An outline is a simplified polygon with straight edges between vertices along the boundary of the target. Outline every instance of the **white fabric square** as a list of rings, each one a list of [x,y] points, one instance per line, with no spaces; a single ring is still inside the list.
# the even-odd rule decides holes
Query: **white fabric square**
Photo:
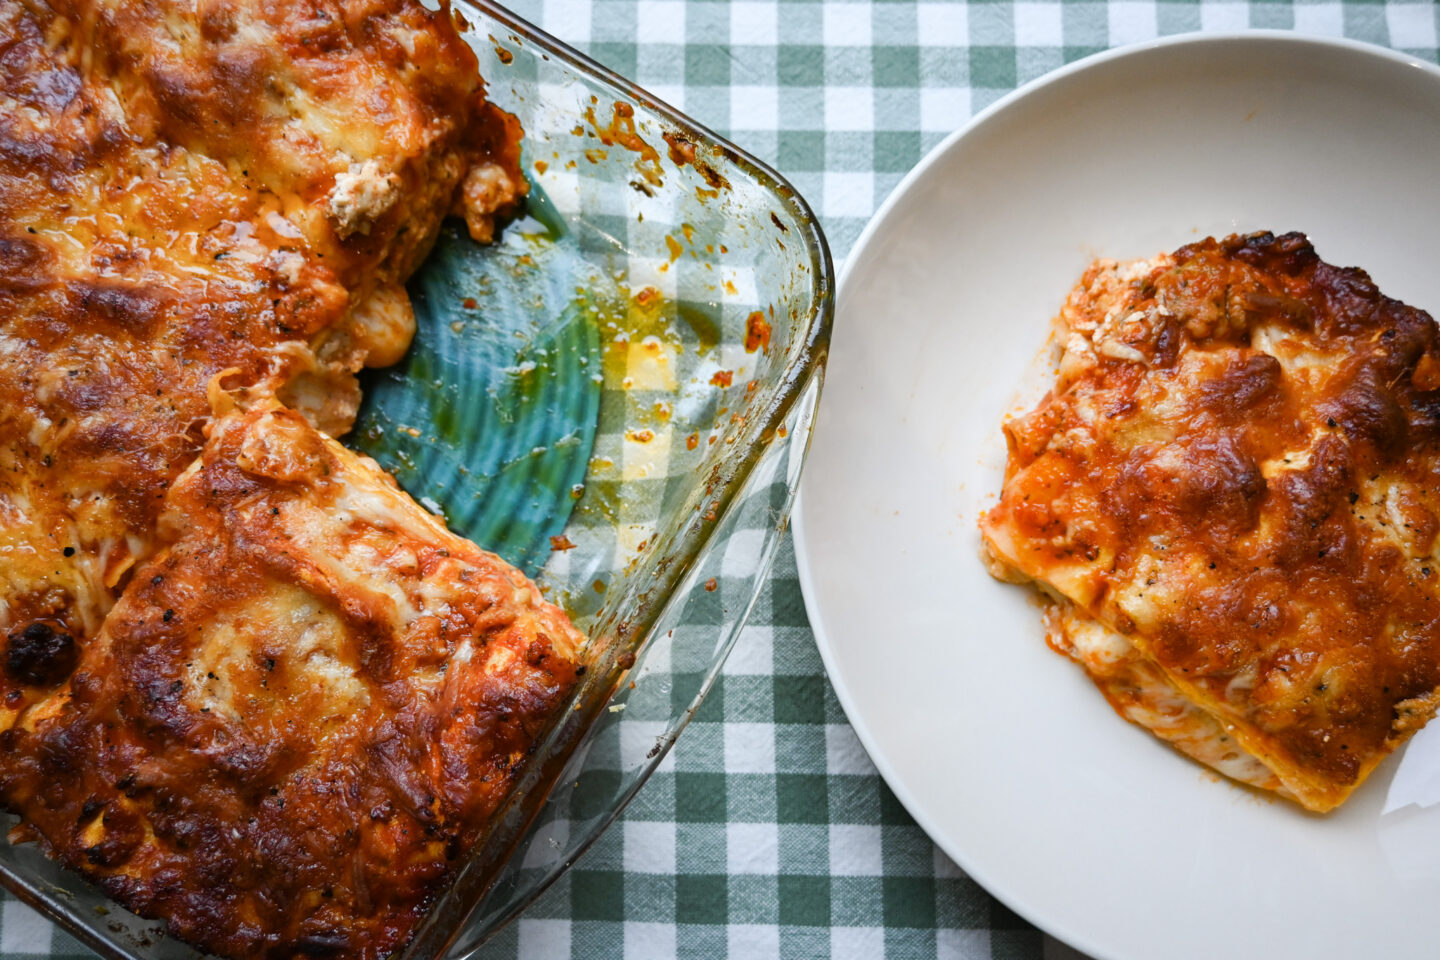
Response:
[[[722,669],[723,674],[731,676],[768,676],[774,673],[774,631],[772,627],[749,625],[742,631]]]
[[[1114,47],[1156,39],[1158,33],[1157,10],[1155,3],[1129,2],[1112,2],[1107,5],[1110,45]]]
[[[839,876],[881,876],[883,871],[882,828],[878,825],[830,824],[829,829],[830,859],[831,874]]]
[[[726,543],[721,565],[721,576],[726,577],[745,577],[753,574],[761,556],[767,531],[751,529],[734,531]]]
[[[869,217],[874,210],[874,174],[869,172],[827,172],[823,175],[823,212],[826,217]]]
[[[924,47],[958,47],[968,43],[968,6],[963,3],[939,2],[921,2],[916,5],[917,29],[917,45]]]
[[[937,960],[972,960],[972,958],[991,956],[990,943],[990,931],[986,929],[942,929],[936,931],[936,952]]]
[[[778,926],[769,925],[735,924],[729,926],[727,932],[728,938],[727,953],[729,957],[738,960],[771,960],[780,956],[780,935]]]
[[[731,823],[726,825],[727,849],[727,871],[731,874],[777,875],[778,871],[778,826],[773,823]],[[731,955],[735,955],[732,947]]]
[[[737,45],[774,46],[778,43],[777,6],[774,2],[756,2],[752,0],[740,0],[730,4],[730,44]]]
[[[871,19],[871,6],[867,3],[843,2],[832,2],[823,5],[823,43],[828,47],[869,46],[872,40]]]
[[[655,98],[679,111],[683,111],[685,107],[685,89],[684,85],[659,84],[651,83],[646,86],[647,91],[652,94]]]
[[[779,129],[778,89],[773,86],[737,86],[730,87],[730,129],[735,130],[758,131]]]
[[[1342,8],[1339,3],[1327,3],[1315,4],[1297,3],[1293,6],[1294,28],[1296,32],[1334,36],[1343,36],[1343,17]]]
[[[653,958],[676,956],[677,944],[676,925],[667,923],[626,921],[623,926],[624,936],[624,957],[628,960],[653,960]]]
[[[640,43],[661,44],[680,44],[684,42],[686,17],[684,0],[637,0],[636,8],[637,28],[636,36]]]
[[[728,723],[724,723],[724,760],[726,773],[775,773],[775,726],[771,723]]]
[[[937,132],[948,133],[964,125],[969,119],[971,103],[969,88],[921,88],[920,93],[920,127],[923,132]]]
[[[526,848],[522,865],[526,869],[532,869],[551,866],[560,860],[564,853],[568,842],[570,827],[570,820],[559,819],[548,822],[536,832],[533,839]]]
[[[625,872],[657,874],[673,874],[676,869],[676,824],[670,821],[653,822],[649,821],[625,820],[623,824],[623,862]]]
[[[29,907],[16,901],[6,901],[3,905],[3,912],[0,916],[0,952],[13,953],[48,954],[51,948],[53,925]]]
[[[1247,29],[1249,25],[1249,9],[1246,3],[1201,3],[1200,7],[1201,21],[1201,29],[1205,31],[1230,31]]]
[[[544,0],[542,22],[544,29],[571,44],[580,44],[589,42],[591,35],[591,0]]]
[[[836,927],[831,929],[831,960],[871,960],[885,956],[884,929],[879,927]]]
[[[1061,6],[1057,3],[1017,2],[1014,7],[1014,33],[1016,46],[1063,47],[1063,35]]]
[[[874,126],[873,87],[841,87],[825,87],[824,94],[824,107],[825,129],[829,131],[872,131]]]
[[[1435,48],[1437,44],[1436,9],[1430,2],[1417,3],[1387,3],[1385,10],[1391,46],[1399,48]]]
[[[623,719],[619,725],[622,762],[628,764],[646,757],[656,748],[664,734],[667,723],[661,721],[651,721],[631,720]],[[658,772],[674,770],[674,753],[672,749],[657,768]]]
[[[852,728],[847,724],[827,724],[825,728],[826,755],[827,773],[831,775],[875,775],[876,769]]]
[[[526,957],[562,957],[570,955],[571,943],[571,922],[567,919],[528,919],[523,917],[519,920],[518,947],[518,955]]]

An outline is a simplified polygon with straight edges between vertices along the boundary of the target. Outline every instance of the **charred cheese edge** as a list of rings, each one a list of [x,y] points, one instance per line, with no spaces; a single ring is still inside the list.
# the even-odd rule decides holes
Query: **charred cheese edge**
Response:
[[[429,249],[444,215],[460,212],[483,239],[523,193],[516,122],[486,102],[474,57],[445,10],[429,12],[416,0],[55,0],[0,0],[0,572],[0,633],[17,638],[0,674],[0,730],[67,675],[135,567],[154,550],[154,527],[167,487],[199,452],[213,377],[228,370],[228,386],[272,391],[334,436],[348,430],[360,399],[353,374],[365,364],[393,363],[409,344],[415,323],[402,283]]]
[[[374,462],[351,452],[272,400],[216,418],[202,456],[167,493],[160,550],[141,567],[67,684],[29,709],[1,738],[6,757],[0,787],[31,833],[63,862],[97,880],[115,898],[145,915],[164,917],[174,934],[207,951],[226,956],[337,956],[377,960],[403,945],[458,859],[474,842],[574,684],[581,635],[521,572],[452,533],[405,494]]]
[[[1051,644],[1081,662],[1122,714],[1224,773],[1323,812],[1341,804],[1378,763],[1432,716],[1440,683],[1440,562],[1435,558],[1440,506],[1440,352],[1431,316],[1381,294],[1364,271],[1324,264],[1303,234],[1257,234],[1204,241],[1147,261],[1094,263],[1068,298],[1057,321],[1063,350],[1055,388],[1033,411],[1006,424],[1010,454],[1000,500],[980,521],[992,572],[1005,579],[1038,584],[1061,604],[1051,615]]]

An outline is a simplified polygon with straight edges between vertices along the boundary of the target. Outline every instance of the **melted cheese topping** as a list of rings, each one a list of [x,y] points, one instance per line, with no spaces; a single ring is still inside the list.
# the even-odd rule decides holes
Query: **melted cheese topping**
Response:
[[[1000,502],[980,522],[992,563],[1007,579],[1039,581],[1098,625],[1064,630],[1064,643],[1114,698],[1115,684],[1076,638],[1102,630],[1130,645],[1122,685],[1143,691],[1141,705],[1121,712],[1230,776],[1280,789],[1314,811],[1333,809],[1432,711],[1440,675],[1440,564],[1433,555],[1440,526],[1440,351],[1431,317],[1380,294],[1362,271],[1323,264],[1302,235],[1259,235],[1204,242],[1134,265],[1095,263],[1069,297],[1059,317],[1066,353],[1058,389],[1032,412],[1006,425],[1011,454]],[[1224,757],[1253,757],[1274,775],[1269,781],[1245,759],[1238,768]],[[1186,734],[1168,732],[1166,716],[1185,717]]]
[[[0,0],[0,423],[0,797],[54,855],[99,880],[116,899],[207,950],[237,956],[378,958],[405,942],[456,853],[472,840],[568,685],[577,636],[520,574],[447,532],[377,470],[315,431],[344,434],[359,407],[356,371],[403,355],[415,326],[403,286],[449,213],[462,214],[481,240],[524,194],[517,121],[486,102],[474,55],[445,9],[432,13],[416,0],[54,0]]]
[[[373,464],[314,430],[300,415],[271,402],[215,420],[199,466],[177,481],[166,497],[165,542],[137,574],[67,683],[34,706],[6,736],[0,789],[52,852],[137,910],[165,917],[175,934],[209,951],[232,956],[340,956],[379,960],[405,942],[457,858],[474,843],[547,724],[574,685],[581,634],[519,571],[444,529]]]
[[[350,0],[318,8],[309,3],[224,0],[199,6],[174,0],[64,0],[46,5],[0,0],[0,31],[7,43],[0,79],[0,396],[0,633],[48,631],[71,644],[51,666],[0,671],[0,730],[42,689],[65,676],[72,653],[94,634],[135,565],[149,555],[164,490],[197,454],[210,410],[206,389],[223,372],[226,387],[284,396],[332,435],[347,431],[360,401],[353,374],[364,365],[393,363],[407,347],[415,323],[401,285],[434,239],[440,220],[469,195],[459,187],[473,165],[513,183],[467,213],[479,221],[510,208],[526,188],[518,169],[518,125],[485,101],[473,54],[445,12],[432,13],[413,0]],[[44,645],[38,638],[16,656],[29,663]]]

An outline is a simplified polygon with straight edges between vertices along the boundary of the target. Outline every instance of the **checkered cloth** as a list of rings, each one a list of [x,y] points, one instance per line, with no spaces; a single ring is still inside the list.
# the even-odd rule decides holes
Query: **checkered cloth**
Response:
[[[792,550],[787,546],[718,685],[661,768],[607,835],[526,914],[481,952],[484,960],[633,957],[1017,958],[1055,960],[1078,955],[1038,933],[978,887],[932,846],[879,779],[848,725],[825,679],[803,608]],[[1435,61],[1440,7],[1421,2],[1102,2],[827,2],[738,0],[521,0],[516,11],[755,153],[786,175],[821,215],[838,263],[874,209],[927,150],[976,112],[1017,86],[1074,59],[1110,47],[1183,31],[1277,28],[1367,40]],[[0,960],[89,955],[18,902],[0,903]]]

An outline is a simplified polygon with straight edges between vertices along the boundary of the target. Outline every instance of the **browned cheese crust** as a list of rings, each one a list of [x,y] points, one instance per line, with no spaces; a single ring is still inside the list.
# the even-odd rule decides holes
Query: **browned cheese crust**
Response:
[[[444,529],[372,463],[317,432],[296,412],[263,403],[216,420],[202,457],[166,496],[160,551],[142,566],[67,683],[0,736],[0,788],[48,850],[142,914],[164,917],[175,934],[208,951],[230,956],[382,957],[404,943],[457,857],[473,842],[574,682],[578,633],[520,572]]]
[[[1065,649],[1088,667],[1122,711],[1188,752],[1248,782],[1270,787],[1318,812],[1341,804],[1372,768],[1433,714],[1440,677],[1440,563],[1434,556],[1440,506],[1440,353],[1431,316],[1381,294],[1364,271],[1325,264],[1301,234],[1261,234],[1203,241],[1145,263],[1096,263],[1072,293],[1059,318],[1064,349],[1057,386],[1032,412],[1006,424],[1011,454],[1000,502],[980,522],[997,574],[1038,584],[1080,614],[1068,614]],[[1176,698],[1187,706],[1185,733],[1166,733],[1158,716],[1180,717]],[[1080,624],[1089,617],[1118,638],[1118,646]]]
[[[414,0],[0,0],[0,637],[0,800],[24,818],[17,832],[195,945],[223,955],[380,958],[405,943],[461,853],[473,843],[573,684],[579,634],[521,573],[447,531],[377,468],[329,439],[349,429],[358,405],[357,370],[396,361],[408,346],[415,322],[402,284],[430,247],[444,215],[463,214],[475,239],[488,241],[525,192],[516,121],[486,102],[475,59],[446,10],[431,13]]]
[[[473,227],[488,237],[494,210],[512,205],[525,188],[518,170],[518,126],[484,100],[474,57],[445,12],[431,13],[414,0],[90,0],[0,0],[0,503],[0,633],[29,635],[12,669],[0,671],[0,730],[35,697],[65,677],[86,637],[93,636],[132,567],[148,555],[164,491],[199,450],[211,378],[229,369],[227,383],[276,391],[334,435],[349,429],[359,397],[352,374],[364,364],[398,360],[414,329],[402,282],[433,242],[440,219],[472,192],[460,188],[467,175],[502,185],[476,197],[492,206],[464,210]]]

